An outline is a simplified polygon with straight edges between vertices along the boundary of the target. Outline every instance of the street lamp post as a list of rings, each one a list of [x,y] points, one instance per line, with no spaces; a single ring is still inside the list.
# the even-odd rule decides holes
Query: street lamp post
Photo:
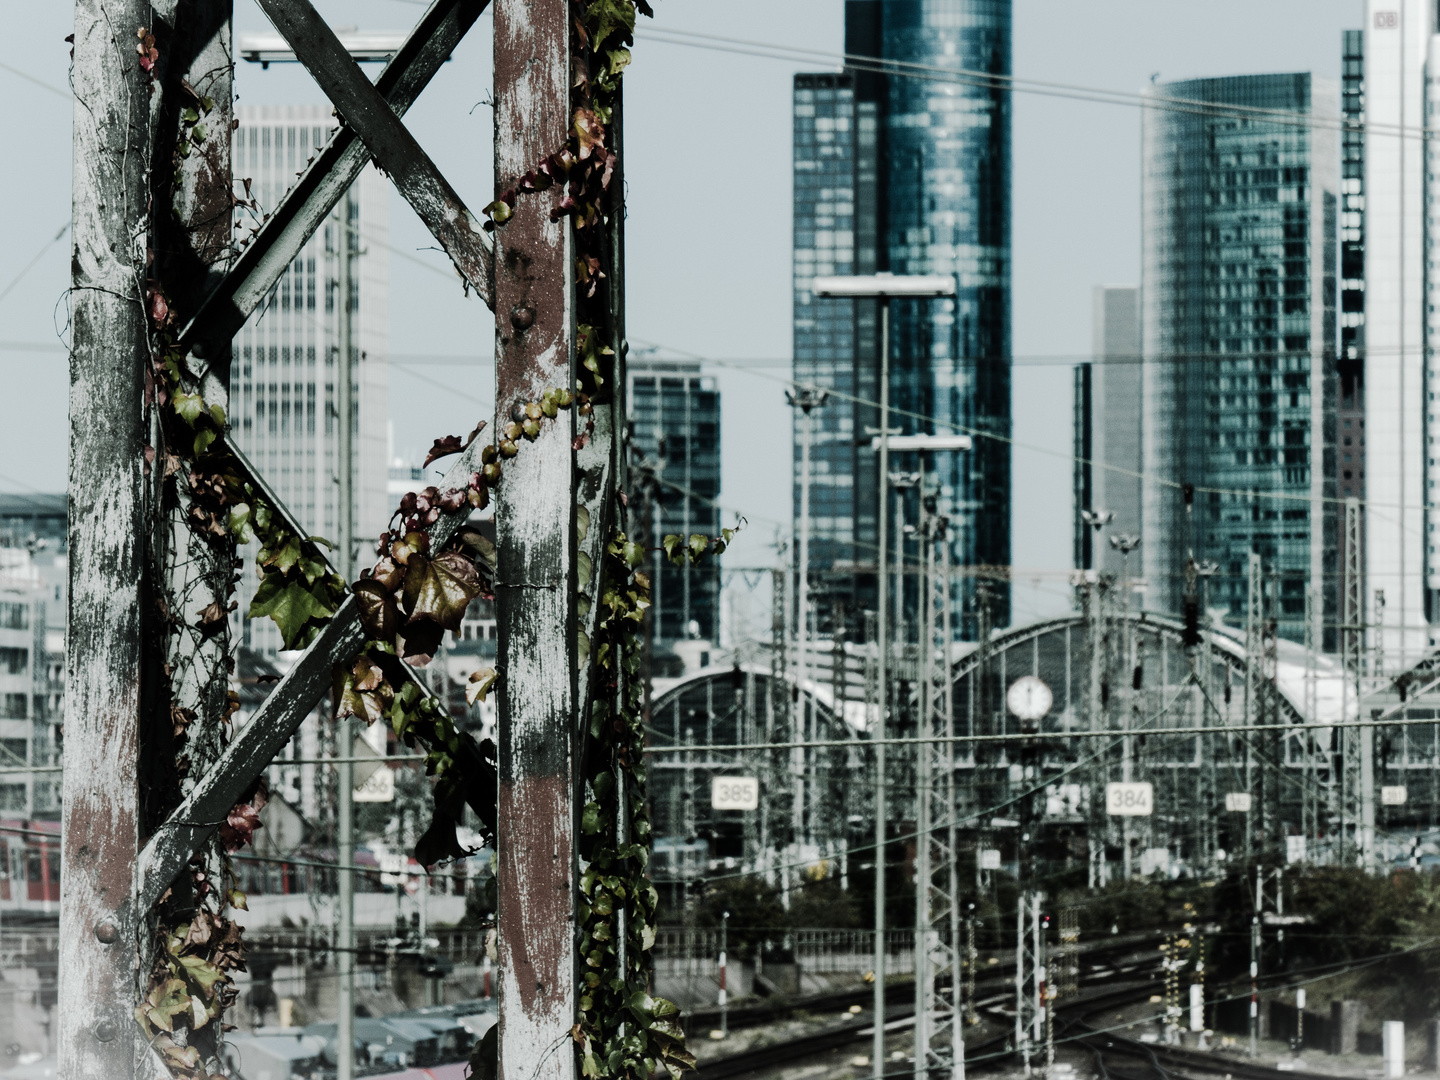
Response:
[[[895,297],[932,298],[955,295],[955,279],[939,275],[897,275],[884,273],[871,275],[815,277],[811,286],[815,297],[880,299],[880,408],[878,437],[877,590],[877,627],[879,703],[874,731],[876,771],[875,793],[876,830],[875,853],[874,1029],[871,1067],[876,1080],[884,1075],[885,894],[884,874],[886,827],[884,730],[887,690],[888,645],[885,622],[887,602],[885,565],[886,543],[886,487],[889,468],[889,344],[890,300]]]
[[[809,667],[808,642],[809,608],[808,573],[809,569],[811,453],[814,422],[812,411],[824,405],[829,397],[826,391],[806,387],[786,392],[787,403],[801,411],[801,472],[798,545],[797,615],[795,683],[799,693],[792,697],[792,729],[798,742],[817,737],[809,728],[814,724],[813,703],[807,711],[805,685]],[[802,748],[797,751],[799,771],[794,812],[795,837],[797,844],[809,839],[806,826],[805,803],[813,800],[813,753]]]

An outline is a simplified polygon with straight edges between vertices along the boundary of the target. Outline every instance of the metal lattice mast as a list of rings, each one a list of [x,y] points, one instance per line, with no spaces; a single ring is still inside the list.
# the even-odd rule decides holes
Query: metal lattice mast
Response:
[[[1247,575],[1246,648],[1245,725],[1255,725],[1261,721],[1265,693],[1264,678],[1264,585],[1261,556],[1252,552],[1248,557]],[[1251,795],[1251,809],[1246,818],[1246,849],[1248,857],[1255,858],[1258,841],[1256,823],[1260,811],[1259,801],[1255,796],[1255,771],[1257,767],[1253,747],[1254,737],[1245,738],[1244,773],[1245,790]]]
[[[1364,650],[1364,598],[1361,553],[1361,513],[1358,498],[1346,499],[1344,519],[1344,565],[1342,579],[1342,606],[1341,639],[1345,677],[1342,681],[1342,716],[1349,718],[1353,699],[1357,718]],[[1362,848],[1361,803],[1362,741],[1370,730],[1356,727],[1343,727],[1340,732],[1340,782],[1337,786],[1342,839],[1350,855],[1358,855]]]
[[[1016,932],[1017,936],[1015,979],[1016,1004],[1014,1045],[1021,1058],[1025,1075],[1030,1075],[1032,1058],[1040,1048],[1043,1033],[1045,968],[1044,942],[1041,933],[1041,907],[1044,897],[1042,893],[1025,890],[1017,898]]]
[[[1302,793],[1302,835],[1305,839],[1307,859],[1314,861],[1321,833],[1322,795],[1318,757],[1318,748],[1314,733],[1318,712],[1318,653],[1323,645],[1323,598],[1318,588],[1312,587],[1306,590],[1305,645],[1306,650],[1305,699],[1304,713],[1306,721],[1303,750],[1305,783]]]
[[[922,1080],[927,1074],[931,1059],[931,1022],[935,1006],[936,948],[935,933],[931,923],[933,911],[931,883],[933,866],[931,836],[935,820],[932,781],[933,747],[926,742],[916,747],[916,784],[915,965],[916,993],[914,1069],[917,1080]],[[926,522],[922,522],[920,541],[923,570],[921,586],[921,628],[917,636],[921,676],[917,686],[917,735],[923,739],[932,733],[935,712],[933,670],[935,618],[933,538]]]
[[[950,682],[949,558],[945,519],[927,511],[922,527],[924,577],[922,592],[923,629],[920,636],[919,735],[940,737],[917,747],[917,816],[916,929],[917,1001],[915,1047],[915,1074],[918,1080],[940,1072],[963,1077],[963,1028],[958,989],[962,975],[958,887],[954,749],[949,737],[955,734]],[[937,650],[936,631],[942,634]]]

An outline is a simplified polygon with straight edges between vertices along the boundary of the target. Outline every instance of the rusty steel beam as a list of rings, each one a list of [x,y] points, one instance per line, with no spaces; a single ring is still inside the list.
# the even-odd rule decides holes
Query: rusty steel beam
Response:
[[[258,0],[259,4],[348,125],[359,135],[380,169],[386,173],[476,292],[493,308],[493,248],[475,218],[399,118],[343,46],[330,27],[307,0]]]
[[[66,769],[63,782],[61,903],[56,1044],[59,1075],[67,1080],[132,1078],[145,1048],[132,1015],[138,996],[145,907],[135,905],[131,884],[140,833],[138,772],[142,700],[143,568],[146,507],[144,373],[149,363],[145,296],[148,179],[154,129],[148,75],[137,65],[136,28],[151,25],[150,0],[76,0],[73,75],[72,346],[70,362],[69,571],[67,671]]]
[[[153,834],[140,853],[135,872],[141,909],[154,904],[208,837],[217,829],[248,786],[271,764],[312,709],[330,689],[332,664],[352,661],[366,639],[359,621],[358,603],[352,593],[271,692],[226,749],[219,761],[198,780],[186,799]],[[291,530],[302,536],[307,534],[240,451],[231,446],[237,462]],[[481,443],[477,440],[456,459],[439,486],[443,489],[464,485],[480,465]],[[434,550],[443,547],[468,520],[469,506],[443,515],[428,530]],[[460,751],[473,767],[480,765],[480,753],[469,736],[460,732]],[[406,664],[407,675],[429,696],[432,692]],[[471,803],[483,820],[490,820],[495,811]]]
[[[576,1021],[576,778],[577,648],[574,411],[564,411],[506,465],[505,479],[496,491],[499,726],[499,1075],[506,1080],[572,1080],[578,1070],[570,1029]],[[547,387],[574,387],[575,301],[570,260],[573,241],[568,220],[552,221],[550,215],[564,188],[520,198],[510,222],[496,232],[496,338],[497,418],[508,421],[519,404],[537,399]],[[564,143],[569,131],[569,0],[496,0],[494,15],[495,183],[502,192]]]
[[[212,363],[270,292],[303,247],[361,173],[371,154],[354,130],[343,122],[274,210],[185,327],[180,339]],[[385,66],[374,86],[396,116],[402,118],[487,6],[490,0],[435,0],[391,61]]]

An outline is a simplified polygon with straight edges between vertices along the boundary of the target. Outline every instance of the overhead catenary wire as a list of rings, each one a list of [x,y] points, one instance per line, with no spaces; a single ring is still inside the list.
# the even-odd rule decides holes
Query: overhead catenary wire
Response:
[[[51,248],[62,239],[70,227],[70,223],[67,219],[51,239],[47,241],[25,265],[0,291],[0,302],[27,276],[30,271]]]
[[[1352,120],[1341,116],[1323,117],[1307,111],[1250,106],[1166,94],[1157,90],[1137,92],[1054,82],[980,70],[903,61],[862,54],[831,51],[680,30],[659,26],[649,26],[637,31],[637,37],[661,43],[798,63],[828,63],[845,70],[1076,100],[1225,119],[1248,120],[1285,127],[1372,133],[1424,140],[1430,131],[1422,126]]]
[[[891,404],[891,415],[936,425],[955,432],[1006,444],[1017,448],[1099,468],[1130,478],[1149,482],[1177,491],[1185,490],[1186,484],[1143,471],[1131,470],[1099,460],[1086,458],[1052,448],[1026,443],[1009,436],[1002,435],[929,414],[904,409]],[[1235,497],[1297,502],[1307,504],[1316,501],[1342,507],[1348,500],[1342,497],[1268,491],[1259,489],[1240,489],[1195,485],[1191,489],[1196,493],[1227,495]],[[835,398],[870,407],[879,407],[875,401],[831,387],[753,370],[749,372],[753,377],[800,389],[823,390]],[[1360,498],[1360,504],[1370,510],[1427,510],[1425,505],[1380,503]],[[669,347],[689,358],[724,368],[732,365],[697,354]]]

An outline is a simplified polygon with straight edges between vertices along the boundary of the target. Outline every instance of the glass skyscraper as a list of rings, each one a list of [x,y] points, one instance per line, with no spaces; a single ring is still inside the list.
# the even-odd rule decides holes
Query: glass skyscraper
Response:
[[[974,74],[1009,76],[1011,60],[1010,0],[846,0],[846,69],[840,73],[796,75],[794,92],[794,378],[801,383],[837,392],[813,417],[810,564],[815,585],[844,601],[852,630],[875,601],[877,474],[867,432],[878,424],[879,309],[876,302],[814,298],[810,285],[817,274],[952,274],[958,289],[954,300],[894,301],[891,310],[891,424],[907,434],[964,432],[976,435],[971,453],[938,455],[928,467],[940,512],[948,515],[954,564],[1008,566],[1010,559],[1010,113],[1009,90]],[[969,637],[978,621],[969,577],[957,596],[958,624]],[[991,619],[1008,622],[1008,596],[1002,589]],[[795,515],[799,514],[799,426],[795,452]],[[918,498],[907,494],[906,522],[917,522]],[[920,464],[898,454],[891,468],[909,472]]]
[[[1307,587],[1322,589],[1326,622],[1333,624],[1336,599],[1335,443],[1336,375],[1336,263],[1339,89],[1333,82],[1299,73],[1195,80],[1156,87],[1143,113],[1143,220],[1142,339],[1145,361],[1143,564],[1150,590],[1146,606],[1179,612],[1187,557],[1219,563],[1209,587],[1209,604],[1227,608],[1232,626],[1244,620],[1249,553],[1261,555],[1280,635],[1303,640]]]
[[[659,549],[666,534],[717,536],[722,524],[717,500],[720,490],[720,396],[713,379],[702,375],[698,362],[631,358],[627,365],[631,448],[656,469],[659,481],[651,517],[652,577],[651,623],[657,646],[692,637],[718,642],[719,624],[720,569],[718,559],[707,559],[696,565],[673,566]]]

